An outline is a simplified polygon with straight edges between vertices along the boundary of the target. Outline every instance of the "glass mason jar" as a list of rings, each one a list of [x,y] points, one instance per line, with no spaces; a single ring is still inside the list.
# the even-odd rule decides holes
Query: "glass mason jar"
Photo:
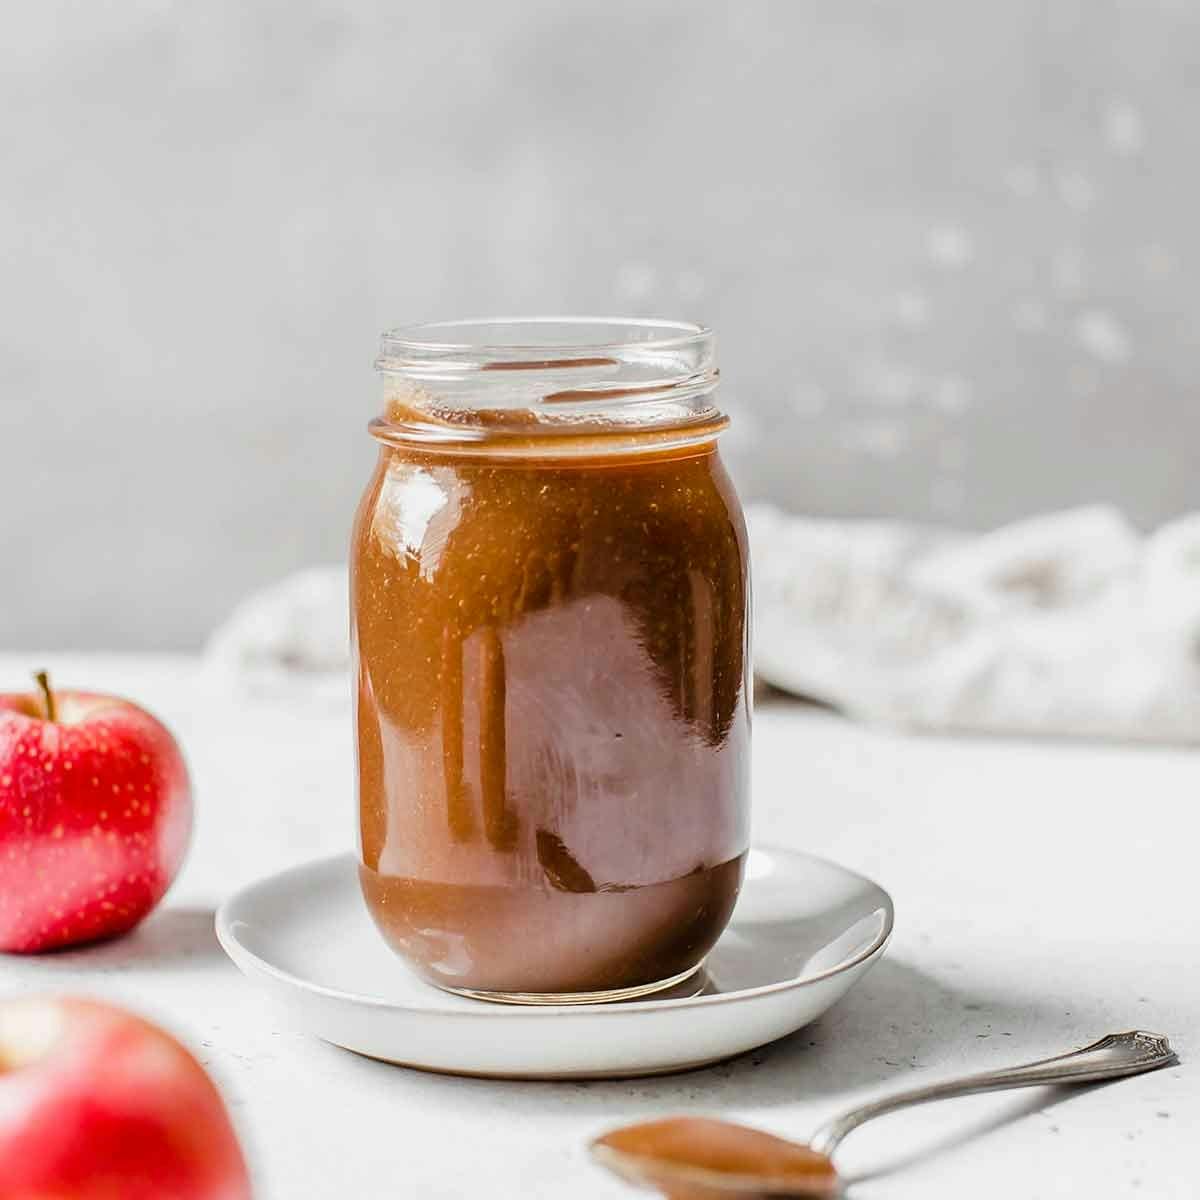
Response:
[[[514,1002],[580,1002],[631,997],[674,985],[698,969],[728,921],[740,887],[748,837],[750,708],[747,546],[741,509],[716,447],[727,420],[713,403],[717,376],[711,332],[689,324],[641,320],[533,319],[423,325],[387,333],[377,365],[385,385],[385,412],[370,425],[381,454],[356,516],[351,563],[362,888],[371,915],[389,945],[426,980],[459,993]]]

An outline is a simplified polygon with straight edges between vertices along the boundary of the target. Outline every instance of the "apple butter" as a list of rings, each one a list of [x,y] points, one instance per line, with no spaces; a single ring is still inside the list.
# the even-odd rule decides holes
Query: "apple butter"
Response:
[[[713,406],[712,338],[703,328],[665,323],[525,321],[425,326],[384,336],[385,413],[372,424],[381,454],[356,516],[351,557],[362,888],[369,911],[387,943],[415,970],[434,985],[486,998],[530,1002],[618,998],[668,987],[698,968],[727,923],[739,890],[748,838],[749,703],[746,539],[740,508],[716,447],[726,420]]]

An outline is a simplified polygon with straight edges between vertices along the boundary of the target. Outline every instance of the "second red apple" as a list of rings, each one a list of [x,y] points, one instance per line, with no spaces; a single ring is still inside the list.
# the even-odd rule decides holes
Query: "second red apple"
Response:
[[[81,691],[53,692],[42,674],[39,693],[0,693],[0,951],[36,952],[117,935],[137,925],[161,899],[182,864],[192,825],[191,791],[184,760],[171,734],[154,716],[127,700]]]

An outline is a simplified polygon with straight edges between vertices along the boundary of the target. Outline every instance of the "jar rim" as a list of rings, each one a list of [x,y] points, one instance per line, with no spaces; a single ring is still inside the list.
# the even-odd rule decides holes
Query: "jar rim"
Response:
[[[711,327],[693,322],[660,318],[593,316],[543,316],[493,317],[414,323],[385,330],[376,367],[385,372],[428,362],[430,355],[509,356],[515,353],[537,352],[550,362],[574,358],[583,352],[608,351],[661,352],[706,350],[711,354],[714,339]]]

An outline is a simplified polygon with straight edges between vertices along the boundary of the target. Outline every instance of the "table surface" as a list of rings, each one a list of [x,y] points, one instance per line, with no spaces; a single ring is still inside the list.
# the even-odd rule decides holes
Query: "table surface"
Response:
[[[936,739],[862,727],[822,710],[777,697],[759,703],[755,728],[755,839],[826,855],[880,881],[897,902],[897,933],[883,961],[821,1021],[778,1043],[711,1069],[646,1081],[519,1083],[442,1077],[368,1061],[291,1030],[224,957],[213,935],[213,910],[230,890],[276,869],[353,845],[352,752],[348,713],[327,706],[230,698],[191,657],[43,656],[59,684],[128,694],[160,714],[180,737],[193,771],[198,817],[190,858],[162,907],[130,937],[83,951],[0,963],[5,992],[70,989],[133,1006],[184,1037],[223,1088],[248,1152],[260,1197],[495,1197],[612,1200],[632,1194],[587,1161],[585,1141],[612,1124],[674,1112],[722,1113],[800,1139],[832,1113],[890,1089],[1055,1053],[1134,1026],[1170,1035],[1185,1065],[1109,1085],[1072,1092],[1021,1092],[965,1099],[888,1118],[852,1136],[840,1157],[861,1198],[1194,1197],[1200,1173],[1190,1146],[1200,1119],[1200,1074],[1189,1061],[1200,1046],[1200,916],[1191,891],[1200,821],[1200,756],[1184,750],[977,738]],[[32,659],[0,655],[0,688],[22,688]]]

